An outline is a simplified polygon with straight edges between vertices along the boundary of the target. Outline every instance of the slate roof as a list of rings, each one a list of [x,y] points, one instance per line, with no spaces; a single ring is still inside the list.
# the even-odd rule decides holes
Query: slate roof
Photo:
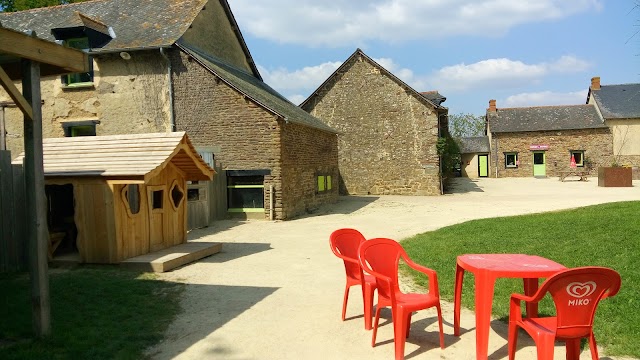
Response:
[[[601,86],[600,90],[591,90],[590,96],[593,96],[600,111],[605,119],[609,119],[640,118],[640,84],[622,84],[618,85],[607,85]]]
[[[197,50],[189,48],[184,45],[178,44],[177,46],[195,59],[203,66],[230,86],[273,113],[280,116],[286,121],[314,128],[333,133],[338,133],[338,132],[291,102],[275,90],[259,79],[241,70],[219,60],[209,55],[203,54]]]
[[[603,122],[593,105],[572,105],[570,106],[549,106],[514,108],[499,108],[495,111],[487,111],[487,116],[489,123],[489,130],[493,133],[518,132],[544,131],[553,130],[568,130],[581,129],[604,128],[608,127]]]
[[[430,91],[420,92],[421,95],[425,97],[433,103],[437,105],[441,105],[442,103],[446,101],[446,97],[442,95],[436,90],[432,91]]]
[[[366,60],[388,77],[390,78],[403,88],[414,94],[415,97],[420,101],[437,109],[447,109],[433,102],[427,97],[418,92],[386,69],[365,54],[359,47],[339,68],[335,70],[333,74],[328,77],[310,96],[299,105],[303,109],[306,104],[320,92],[320,90],[329,84],[331,80],[344,70],[350,63],[354,61],[359,57]]]
[[[197,153],[185,132],[134,134],[122,135],[96,136],[53,138],[43,139],[43,151],[44,171],[45,177],[107,177],[117,179],[140,179],[146,182],[157,176],[170,162],[183,171],[188,180],[211,180],[215,172]],[[23,162],[24,152],[11,162],[18,165]]]
[[[464,137],[457,140],[458,145],[460,150],[460,154],[481,153],[486,153],[490,152],[490,148],[489,139],[487,136],[483,136],[479,137]]]
[[[51,29],[85,26],[104,32],[104,27],[112,27],[116,37],[100,48],[93,48],[91,53],[109,52],[166,47],[175,44],[186,31],[209,0],[94,0],[83,2],[35,9],[11,13],[0,13],[0,21],[4,27],[11,28],[18,31],[34,30],[38,37],[51,41],[55,40]],[[260,76],[228,4],[227,0],[212,0],[221,2],[236,35],[256,76]]]

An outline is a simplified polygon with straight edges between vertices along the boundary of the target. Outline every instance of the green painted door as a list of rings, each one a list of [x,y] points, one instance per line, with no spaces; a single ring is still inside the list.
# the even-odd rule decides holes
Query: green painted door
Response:
[[[479,155],[478,158],[478,169],[479,177],[488,177],[488,155]]]
[[[545,154],[545,152],[533,152],[533,173],[534,177],[542,177],[546,176]]]

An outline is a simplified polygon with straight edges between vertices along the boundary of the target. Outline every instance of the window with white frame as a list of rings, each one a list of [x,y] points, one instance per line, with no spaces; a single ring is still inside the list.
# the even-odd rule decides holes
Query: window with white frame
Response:
[[[584,150],[570,150],[571,156],[574,160],[577,167],[584,167]]]
[[[504,152],[505,158],[505,167],[508,168],[517,168],[518,166],[518,153],[516,152],[506,152],[505,154]]]

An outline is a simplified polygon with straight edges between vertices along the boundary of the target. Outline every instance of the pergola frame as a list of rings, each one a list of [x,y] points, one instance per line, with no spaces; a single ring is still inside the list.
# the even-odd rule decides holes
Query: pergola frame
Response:
[[[24,144],[25,156],[24,167],[26,198],[26,233],[28,245],[29,267],[31,287],[31,299],[34,330],[37,336],[48,336],[51,332],[48,267],[48,236],[43,164],[42,121],[40,77],[88,71],[88,55],[81,51],[65,47],[36,37],[34,32],[28,34],[2,28],[0,24],[0,84],[24,114]],[[12,81],[22,80],[22,94]],[[0,130],[3,139],[5,130],[3,125]]]

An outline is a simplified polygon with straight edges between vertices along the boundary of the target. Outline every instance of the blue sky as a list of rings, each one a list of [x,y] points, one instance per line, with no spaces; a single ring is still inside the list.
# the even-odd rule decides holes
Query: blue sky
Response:
[[[640,82],[640,34],[633,36],[640,28],[640,9],[638,0],[333,0],[228,0],[253,57],[266,83],[297,104],[303,101],[344,61],[358,48],[418,91],[438,90],[448,99],[443,105],[449,107],[450,113],[484,114],[490,99],[496,99],[498,108],[527,106],[580,104],[585,102],[592,76],[600,76],[602,85]]]

